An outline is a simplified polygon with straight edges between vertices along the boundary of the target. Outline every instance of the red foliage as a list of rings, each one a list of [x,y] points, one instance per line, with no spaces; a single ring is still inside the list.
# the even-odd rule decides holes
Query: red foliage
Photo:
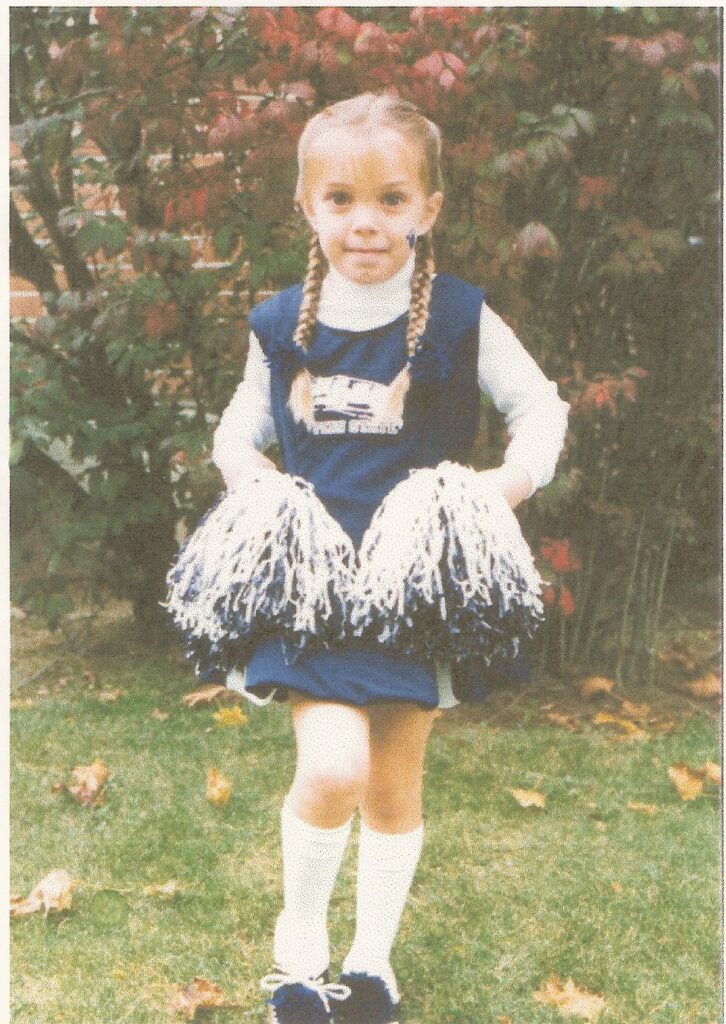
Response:
[[[599,210],[603,208],[605,198],[616,194],[617,187],[615,178],[611,176],[581,176],[578,180],[580,188],[576,203],[578,210],[583,211],[593,208]]]
[[[570,549],[570,539],[556,540],[549,538],[543,538],[540,548],[540,554],[551,566],[555,572],[562,574],[570,572],[579,571],[582,567],[581,561]]]
[[[315,16],[316,23],[322,30],[331,34],[340,39],[353,40],[357,35],[360,25],[352,16],[340,8],[336,7],[326,7],[319,11]]]
[[[563,585],[560,592],[558,604],[560,611],[564,617],[569,617],[575,612],[575,604],[573,596],[569,588]]]
[[[158,302],[144,310],[143,319],[145,332],[151,338],[159,338],[171,334],[180,328],[180,318],[176,304],[169,302]]]

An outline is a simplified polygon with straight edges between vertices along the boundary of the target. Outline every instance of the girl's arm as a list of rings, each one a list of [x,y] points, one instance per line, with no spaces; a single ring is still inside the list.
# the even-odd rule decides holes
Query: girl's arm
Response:
[[[244,377],[222,415],[213,437],[212,460],[222,473],[226,487],[230,489],[246,469],[262,466],[275,469],[274,463],[261,454],[276,438],[270,398],[270,371],[258,339],[251,331]]]
[[[504,465],[490,472],[500,486],[512,508],[551,481],[565,438],[569,405],[558,397],[556,383],[548,380],[511,329],[487,304],[483,302],[480,323],[480,340],[478,364],[479,387],[490,395],[497,409],[504,414],[511,440],[505,452]]]

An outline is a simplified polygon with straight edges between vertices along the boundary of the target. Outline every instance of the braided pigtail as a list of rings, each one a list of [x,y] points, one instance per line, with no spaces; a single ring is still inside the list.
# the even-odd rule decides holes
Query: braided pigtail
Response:
[[[293,341],[307,351],[313,339],[322,285],[327,263],[321,247],[318,236],[314,234],[309,250],[307,271],[303,286],[301,306]],[[302,368],[293,380],[288,400],[288,405],[295,421],[303,424],[310,430],[313,425],[312,379],[307,368]]]
[[[428,320],[432,281],[435,270],[432,236],[430,231],[425,235],[417,237],[414,270],[412,280],[408,322],[406,338],[407,362],[391,384],[389,391],[389,416],[393,419],[401,419],[406,396],[411,382],[409,366],[415,352],[419,337],[423,334]]]

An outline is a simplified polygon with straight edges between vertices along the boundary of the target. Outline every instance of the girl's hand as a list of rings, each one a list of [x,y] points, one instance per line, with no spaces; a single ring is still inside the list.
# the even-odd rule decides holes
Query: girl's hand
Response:
[[[239,464],[233,467],[225,467],[222,472],[226,488],[231,490],[246,472],[252,470],[259,468],[271,469],[277,471],[276,465],[268,458],[259,451],[255,450],[250,452],[241,465]]]
[[[500,489],[511,509],[516,508],[521,502],[532,494],[533,488],[531,479],[526,471],[513,463],[506,463],[500,467],[483,473]]]

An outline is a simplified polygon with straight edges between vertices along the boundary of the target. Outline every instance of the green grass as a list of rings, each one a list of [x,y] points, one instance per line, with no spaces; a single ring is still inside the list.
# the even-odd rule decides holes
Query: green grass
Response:
[[[392,958],[405,1002],[407,1024],[552,1024],[563,1020],[556,1008],[540,1005],[532,995],[554,973],[604,997],[607,1005],[597,1024],[714,1024],[720,1018],[720,803],[713,785],[696,801],[682,802],[666,773],[670,763],[720,761],[715,717],[694,707],[672,733],[650,735],[646,741],[618,742],[594,726],[577,733],[536,721],[539,700],[517,697],[520,719],[504,726],[448,712],[438,721],[428,749],[425,794],[425,845]],[[200,975],[218,983],[241,1007],[211,1012],[205,1019],[219,1023],[265,1020],[258,978],[271,966],[271,930],[282,898],[278,811],[294,770],[294,741],[287,708],[244,706],[248,725],[223,729],[212,720],[213,707],[188,711],[180,702],[194,680],[163,653],[109,650],[101,682],[127,691],[116,703],[101,704],[79,676],[62,689],[52,685],[30,706],[11,711],[11,893],[24,896],[53,868],[64,867],[79,881],[71,912],[20,918],[11,923],[13,1024],[158,1024],[169,1020],[168,1003],[174,989]],[[330,907],[332,966],[338,968],[354,931],[355,832]],[[112,772],[103,806],[84,808],[50,787],[99,756]],[[234,792],[226,807],[213,807],[205,798],[206,769],[213,765],[230,777]],[[545,810],[519,808],[506,787],[537,789],[547,797]],[[143,894],[145,885],[178,878],[182,892],[170,902]],[[627,809],[630,800],[658,804],[654,816]],[[170,712],[163,722],[151,717],[156,707]]]

